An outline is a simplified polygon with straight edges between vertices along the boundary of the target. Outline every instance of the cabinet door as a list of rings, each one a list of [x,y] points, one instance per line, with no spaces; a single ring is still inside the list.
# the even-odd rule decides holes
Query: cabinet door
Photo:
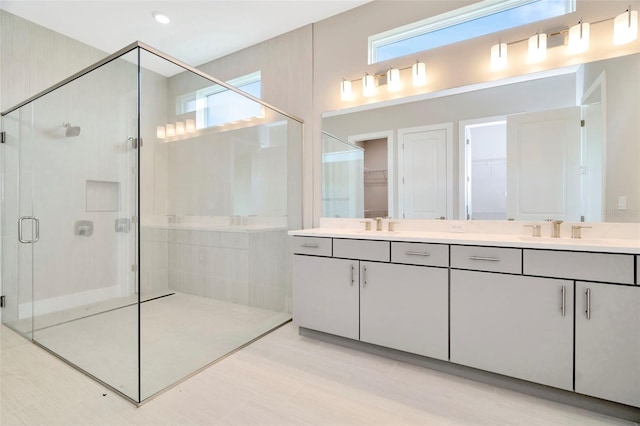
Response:
[[[358,309],[359,297],[359,275],[358,261],[339,259],[295,255],[293,263],[293,319],[299,326],[353,339],[359,339]]]
[[[360,340],[370,343],[444,360],[448,360],[448,269],[367,262],[360,262]]]
[[[640,287],[593,283],[576,282],[576,358],[575,391],[581,393],[634,406],[640,406]],[[587,300],[587,289],[589,293],[589,304]],[[587,305],[589,309],[587,318]]]
[[[573,281],[468,271],[451,270],[451,361],[457,363],[530,381],[569,390],[573,389]]]

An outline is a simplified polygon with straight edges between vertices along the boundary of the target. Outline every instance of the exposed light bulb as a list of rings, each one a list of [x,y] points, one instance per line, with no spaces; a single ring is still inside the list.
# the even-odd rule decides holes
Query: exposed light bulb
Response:
[[[491,51],[491,70],[501,70],[505,68],[507,64],[508,50],[506,43],[499,42],[499,43],[492,46]]]
[[[426,70],[426,66],[423,62],[416,61],[416,63],[412,65],[412,76],[413,86],[422,86],[426,84],[427,80]]]

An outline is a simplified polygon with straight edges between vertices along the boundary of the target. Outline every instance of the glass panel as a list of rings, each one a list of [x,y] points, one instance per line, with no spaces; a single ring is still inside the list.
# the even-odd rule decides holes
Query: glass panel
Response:
[[[6,132],[6,143],[2,144],[2,265],[2,288],[5,300],[2,316],[3,323],[28,338],[32,338],[32,264],[33,244],[20,244],[18,237],[18,225],[20,216],[32,216],[33,212],[29,191],[20,191],[20,185],[28,189],[29,168],[26,142],[31,136],[32,105],[28,105],[2,118],[2,130]],[[24,239],[32,239],[31,220],[23,225]]]
[[[341,140],[323,131],[322,138],[322,217],[364,217],[364,149]]]
[[[20,271],[27,271],[25,250],[33,250],[33,298],[19,300],[25,309],[33,312],[33,338],[38,343],[132,399],[138,402],[138,296],[136,292],[136,274],[132,270],[136,257],[136,231],[130,224],[136,214],[137,150],[133,143],[137,138],[137,65],[127,60],[117,59],[47,94],[17,111],[20,124],[19,216],[33,217],[23,221],[23,238],[38,241],[20,245]]]
[[[291,319],[291,287],[288,269],[287,230],[301,226],[301,188],[300,179],[302,124],[232,91],[227,91],[209,102],[195,102],[191,108],[175,108],[216,83],[198,75],[167,63],[162,74],[143,68],[142,75],[142,121],[141,132],[144,143],[141,152],[141,297],[149,302],[141,303],[141,394],[144,399]],[[246,119],[232,122],[223,119],[213,127],[196,126],[200,118],[213,115],[212,105],[218,111],[228,110],[233,105],[242,109],[233,113]],[[160,58],[143,50],[141,60],[142,68],[152,67]]]

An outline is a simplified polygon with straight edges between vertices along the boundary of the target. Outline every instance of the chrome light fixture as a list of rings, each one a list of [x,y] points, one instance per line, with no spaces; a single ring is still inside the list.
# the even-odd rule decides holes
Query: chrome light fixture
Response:
[[[193,119],[186,119],[185,122],[185,129],[187,133],[191,133],[195,132],[196,128],[195,127],[195,123]]]
[[[427,81],[426,69],[426,65],[418,60],[412,66],[412,78],[413,86],[417,86],[416,87],[425,85]]]
[[[340,85],[341,100],[346,101],[352,100],[353,98],[352,88],[352,84],[350,80],[343,79],[343,80]]]
[[[492,46],[491,51],[491,70],[501,70],[505,68],[507,64],[507,55],[508,53],[507,44],[499,41],[499,43]]]
[[[568,45],[568,49],[569,53],[575,54],[580,53],[586,51],[589,47],[590,27],[590,23],[584,23],[581,21],[576,25],[572,26],[569,30]]]
[[[613,43],[616,45],[620,45],[629,43],[637,38],[638,34],[638,11],[634,11],[629,8],[627,11],[617,16],[614,20],[614,38]]]
[[[367,73],[366,72],[362,79],[362,88],[363,94],[365,97],[369,97],[374,95],[376,91],[375,85],[375,81],[374,76]]]
[[[390,92],[395,92],[401,89],[400,70],[395,68],[390,68],[387,72],[387,90]]]
[[[543,33],[538,33],[528,39],[528,55],[530,63],[535,63],[540,62],[546,59],[547,53],[547,34]]]

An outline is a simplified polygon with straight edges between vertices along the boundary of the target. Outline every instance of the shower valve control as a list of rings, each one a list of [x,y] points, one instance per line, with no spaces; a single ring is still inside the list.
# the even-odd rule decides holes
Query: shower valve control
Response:
[[[80,236],[90,237],[93,233],[94,226],[92,221],[82,220],[80,221],[76,221],[74,227],[74,234]]]
[[[130,231],[131,225],[131,221],[127,218],[119,218],[115,220],[115,232],[118,233],[129,233]]]

